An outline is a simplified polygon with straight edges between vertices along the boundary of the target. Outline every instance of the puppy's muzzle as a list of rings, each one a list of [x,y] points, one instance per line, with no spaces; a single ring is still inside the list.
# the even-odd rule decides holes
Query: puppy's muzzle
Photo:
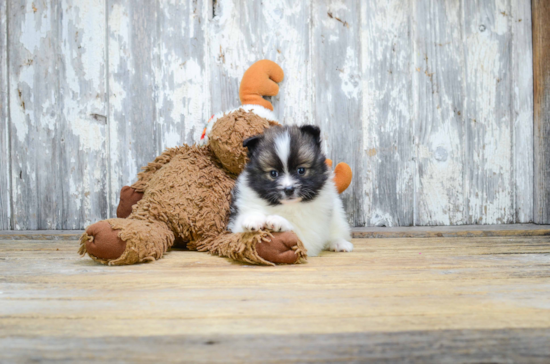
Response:
[[[283,190],[286,196],[289,197],[293,195],[295,190],[296,189],[292,186],[288,186],[283,189]]]

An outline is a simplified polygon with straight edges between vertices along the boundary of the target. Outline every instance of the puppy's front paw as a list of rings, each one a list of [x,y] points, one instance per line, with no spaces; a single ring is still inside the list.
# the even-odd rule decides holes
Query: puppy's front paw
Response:
[[[265,226],[270,229],[276,232],[278,232],[291,231],[293,228],[291,224],[284,218],[280,216],[276,215],[269,215],[268,217],[267,215]]]
[[[248,215],[242,219],[242,227],[243,231],[251,232],[260,230],[265,226],[266,222],[266,217],[263,215]]]
[[[328,250],[338,252],[351,252],[353,249],[353,244],[343,239],[340,239],[330,242]]]

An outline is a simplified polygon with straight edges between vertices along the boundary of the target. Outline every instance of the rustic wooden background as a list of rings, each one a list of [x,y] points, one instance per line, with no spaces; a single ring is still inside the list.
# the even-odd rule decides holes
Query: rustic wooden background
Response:
[[[530,0],[312,0],[218,1],[82,0],[9,0],[0,2],[0,229],[80,229],[94,221],[114,215],[121,186],[134,182],[137,171],[166,147],[197,141],[204,123],[212,113],[239,105],[238,84],[245,69],[257,59],[268,58],[278,62],[287,74],[279,95],[272,100],[277,114],[286,123],[314,123],[322,126],[327,154],[337,162],[346,160],[354,169],[355,179],[343,198],[352,224],[389,226],[512,223],[533,221],[533,84],[531,8]]]

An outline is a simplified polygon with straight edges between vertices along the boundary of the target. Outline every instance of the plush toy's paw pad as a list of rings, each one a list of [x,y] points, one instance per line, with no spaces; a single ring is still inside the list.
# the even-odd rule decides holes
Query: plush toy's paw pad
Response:
[[[270,241],[263,241],[256,244],[256,249],[259,256],[268,261],[279,264],[292,264],[296,263],[300,256],[297,252],[298,248],[298,237],[292,232],[285,232],[273,233]]]
[[[263,215],[249,215],[245,217],[244,217],[242,221],[242,227],[244,231],[252,232],[261,230],[265,225],[266,221],[266,217]]]
[[[91,225],[85,231],[90,238],[86,243],[86,251],[90,254],[101,259],[118,259],[126,249],[126,242],[119,238],[118,235],[119,231],[112,229],[111,225],[106,221],[100,221]]]
[[[291,231],[293,228],[291,224],[284,218],[280,216],[276,215],[269,215],[266,219],[265,227],[274,231],[277,232]]]
[[[329,249],[330,251],[341,252],[351,252],[353,249],[353,244],[343,239],[339,239],[334,241],[329,244]]]

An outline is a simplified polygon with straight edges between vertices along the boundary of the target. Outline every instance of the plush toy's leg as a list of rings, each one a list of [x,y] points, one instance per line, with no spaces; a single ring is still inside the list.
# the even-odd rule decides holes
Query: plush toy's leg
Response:
[[[307,253],[305,248],[299,239],[293,232],[271,233],[264,231],[260,231],[255,233],[234,233],[226,232],[214,238],[207,239],[191,247],[201,251],[207,251],[212,254],[251,264],[269,265],[280,264],[295,264],[307,262]]]
[[[139,192],[132,187],[128,186],[124,186],[120,192],[120,201],[116,212],[118,218],[127,218],[132,212],[132,206],[139,202],[143,197],[143,192]]]
[[[103,264],[114,265],[124,265],[152,261],[160,259],[163,255],[174,242],[174,235],[164,223],[144,220],[122,219],[109,219],[90,225],[81,237],[79,253],[83,255],[87,253],[94,260]]]

